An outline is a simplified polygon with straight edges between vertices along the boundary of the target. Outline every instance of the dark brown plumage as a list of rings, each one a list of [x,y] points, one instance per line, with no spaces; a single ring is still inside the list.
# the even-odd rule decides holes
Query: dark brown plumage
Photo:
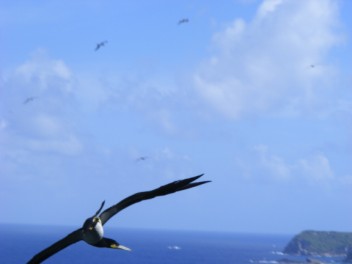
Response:
[[[95,247],[103,247],[116,249],[131,250],[128,248],[121,245],[113,239],[103,237],[104,232],[103,230],[103,226],[109,219],[122,210],[129,206],[142,201],[154,198],[154,197],[166,195],[198,186],[210,182],[210,181],[193,182],[204,175],[202,174],[197,176],[172,182],[150,191],[140,192],[132,195],[126,198],[105,210],[99,215],[106,201],[103,201],[100,207],[94,215],[86,220],[81,228],[74,231],[68,235],[37,254],[27,263],[30,264],[35,264],[43,262],[45,260],[61,250],[69,246],[82,240]]]

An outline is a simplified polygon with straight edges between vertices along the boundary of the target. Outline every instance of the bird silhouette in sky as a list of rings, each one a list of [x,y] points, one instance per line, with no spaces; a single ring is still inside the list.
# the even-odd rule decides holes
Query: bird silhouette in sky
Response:
[[[107,41],[103,41],[96,44],[96,46],[95,51],[99,50],[99,49],[104,46],[109,42]]]
[[[150,157],[146,156],[142,156],[136,159],[137,163],[139,161],[144,161],[148,159]]]
[[[183,23],[188,23],[189,21],[189,19],[187,18],[182,18],[184,19],[180,19],[178,22],[178,25],[185,24]]]
[[[31,97],[27,97],[23,102],[24,105],[29,103],[33,101],[39,97],[31,96]]]

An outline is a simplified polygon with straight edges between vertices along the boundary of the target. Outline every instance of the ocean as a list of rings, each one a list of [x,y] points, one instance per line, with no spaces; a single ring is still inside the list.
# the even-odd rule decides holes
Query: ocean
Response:
[[[107,226],[105,230],[105,235],[132,249],[131,252],[119,250],[97,248],[90,246],[84,242],[79,242],[59,252],[44,262],[46,263],[58,264],[69,263],[74,264],[107,263],[135,264],[139,263],[150,264],[219,264],[278,263],[278,260],[287,258],[294,259],[290,256],[285,256],[280,252],[294,235],[268,235],[186,231],[147,230],[139,229],[114,229]],[[0,263],[12,264],[19,263],[25,263],[30,260],[33,255],[65,236],[75,228],[65,227],[43,226],[9,225],[0,225]],[[341,263],[342,259],[336,258],[328,258],[323,261],[330,263]],[[304,257],[299,259],[304,261]]]

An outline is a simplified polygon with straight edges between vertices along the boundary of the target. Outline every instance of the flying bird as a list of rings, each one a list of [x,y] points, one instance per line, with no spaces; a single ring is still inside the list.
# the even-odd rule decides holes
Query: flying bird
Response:
[[[38,98],[39,97],[35,97],[34,96],[26,98],[23,102],[23,104],[27,104]]]
[[[148,159],[150,157],[146,156],[142,156],[136,159],[137,162],[141,161],[144,161]]]
[[[193,182],[204,175],[202,174],[197,176],[172,182],[150,191],[136,193],[124,199],[100,213],[104,206],[105,202],[104,200],[100,207],[93,216],[86,219],[82,227],[74,231],[34,256],[27,264],[37,264],[42,262],[58,252],[71,245],[82,240],[91,245],[96,247],[118,249],[131,251],[130,249],[109,238],[104,237],[104,233],[103,226],[109,219],[122,210],[129,206],[139,202],[159,196],[166,195],[191,188],[210,182],[210,181]]]
[[[101,42],[96,44],[95,52],[96,51],[98,50],[106,44],[109,42],[107,41],[103,41]]]
[[[178,22],[178,25],[185,23],[188,23],[189,21],[189,19],[187,18],[182,18],[184,19],[180,19]]]

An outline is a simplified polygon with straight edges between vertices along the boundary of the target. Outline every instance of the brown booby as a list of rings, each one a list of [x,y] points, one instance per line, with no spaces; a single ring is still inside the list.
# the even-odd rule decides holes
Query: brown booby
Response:
[[[104,237],[103,225],[112,217],[119,212],[129,206],[139,202],[159,196],[166,195],[191,188],[210,182],[210,181],[193,182],[204,175],[202,174],[197,176],[172,182],[150,191],[138,192],[124,199],[100,213],[104,206],[105,202],[104,200],[100,207],[94,215],[86,220],[81,228],[78,229],[69,234],[65,237],[35,255],[27,264],[37,264],[42,262],[58,252],[71,245],[82,240],[91,245],[97,247],[110,248],[115,249],[130,250],[130,249],[109,238]]]

